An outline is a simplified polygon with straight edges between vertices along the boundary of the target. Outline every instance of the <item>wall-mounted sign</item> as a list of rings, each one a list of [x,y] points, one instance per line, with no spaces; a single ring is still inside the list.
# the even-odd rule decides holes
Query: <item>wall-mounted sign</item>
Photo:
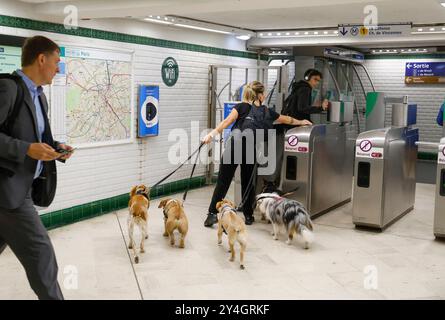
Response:
[[[159,100],[159,86],[150,86],[140,85],[139,97],[138,118],[138,137],[155,136],[159,135],[159,120],[158,116]]]
[[[338,48],[325,48],[324,51],[324,55],[325,57],[329,57],[341,60],[350,61],[359,63],[363,63],[365,58],[364,54],[354,51],[346,49]]]
[[[17,47],[4,46],[0,46],[0,73],[11,73],[21,67],[21,48]]]
[[[175,85],[178,79],[179,75],[179,67],[175,59],[171,57],[167,57],[164,61],[161,69],[162,77],[164,84],[170,87]]]
[[[424,84],[445,83],[445,62],[407,62],[405,69],[405,84]]]
[[[226,119],[230,114],[234,106],[242,102],[240,101],[233,101],[229,102],[225,102],[224,105],[224,119]],[[234,124],[233,122],[228,128],[224,129],[223,136],[223,140],[226,141],[227,141],[229,135]]]
[[[356,25],[340,25],[338,29],[338,35],[341,37],[345,37],[359,39],[370,39],[394,37],[407,36],[411,36],[411,24],[391,24],[387,25],[370,26]]]

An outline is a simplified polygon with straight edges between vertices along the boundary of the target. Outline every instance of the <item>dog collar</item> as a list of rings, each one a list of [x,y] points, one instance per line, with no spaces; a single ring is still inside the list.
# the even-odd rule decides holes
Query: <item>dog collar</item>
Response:
[[[139,190],[136,192],[136,195],[140,195],[144,196],[147,200],[150,200],[148,195],[146,193]]]
[[[221,208],[220,213],[221,211],[221,220],[227,212],[231,211],[236,213],[236,210],[234,209],[229,205],[225,205]],[[225,208],[229,208],[229,210],[224,210]]]
[[[263,196],[259,197],[256,201],[257,201],[268,198],[273,198],[279,200],[284,198],[278,195],[274,196],[270,195],[271,196]]]
[[[172,199],[168,201],[165,205],[163,210],[164,218],[165,218],[169,217],[167,215],[168,209],[165,208],[172,202],[178,201],[176,199]]]

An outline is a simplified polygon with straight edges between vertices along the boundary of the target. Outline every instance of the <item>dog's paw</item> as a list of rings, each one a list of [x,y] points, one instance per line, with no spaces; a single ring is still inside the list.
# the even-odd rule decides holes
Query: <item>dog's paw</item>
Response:
[[[310,247],[309,243],[305,242],[304,247],[305,250],[308,250]]]
[[[286,239],[286,244],[289,245],[293,244],[292,243],[292,242],[289,238],[287,241]]]
[[[220,240],[216,243],[218,243],[218,245],[222,245],[222,240]]]
[[[231,257],[230,259],[229,257],[229,261],[232,262],[235,260],[235,259]]]
[[[139,263],[139,257],[135,257],[134,260],[136,265],[137,264]]]
[[[245,269],[245,266],[244,265],[240,265],[240,269],[243,270]]]
[[[146,241],[148,239],[148,235],[146,235],[145,237]]]
[[[278,236],[277,235],[273,235],[273,239],[276,240],[278,240]]]
[[[145,251],[146,250],[142,249],[141,248],[140,253],[145,253]]]
[[[164,237],[168,237],[169,236],[167,232],[164,232],[163,235]]]
[[[128,247],[128,249],[133,249],[133,245],[131,243]]]

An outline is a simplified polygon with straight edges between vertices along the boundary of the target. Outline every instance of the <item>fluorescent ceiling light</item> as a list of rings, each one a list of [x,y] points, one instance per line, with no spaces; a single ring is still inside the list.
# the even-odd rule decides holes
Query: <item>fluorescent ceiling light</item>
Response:
[[[165,24],[172,24],[172,22],[155,19],[149,18],[144,18],[145,21],[158,23]]]
[[[445,6],[445,2],[441,2],[441,4],[444,8]]]
[[[225,34],[231,34],[231,32],[224,31],[220,30],[213,29],[201,27],[191,25],[179,24],[174,24],[175,26],[194,29],[205,31],[208,31],[213,32]]]
[[[244,40],[246,41],[250,39],[252,37],[249,35],[240,35],[235,37],[240,40]]]

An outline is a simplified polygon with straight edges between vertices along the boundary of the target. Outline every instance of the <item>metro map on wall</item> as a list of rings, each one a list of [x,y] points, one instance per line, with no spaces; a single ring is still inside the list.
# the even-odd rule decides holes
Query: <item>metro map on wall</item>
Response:
[[[16,70],[20,68],[21,64],[21,48],[19,47],[3,46],[0,45],[0,73],[11,73]]]
[[[98,49],[66,47],[62,47],[60,71],[53,83],[53,88],[55,88],[54,103],[64,103],[66,107],[63,114],[59,111],[58,119],[63,121],[56,121],[56,126],[61,137],[57,137],[72,145],[78,146],[89,145],[99,145],[129,141],[133,138],[132,117],[132,54]]]

